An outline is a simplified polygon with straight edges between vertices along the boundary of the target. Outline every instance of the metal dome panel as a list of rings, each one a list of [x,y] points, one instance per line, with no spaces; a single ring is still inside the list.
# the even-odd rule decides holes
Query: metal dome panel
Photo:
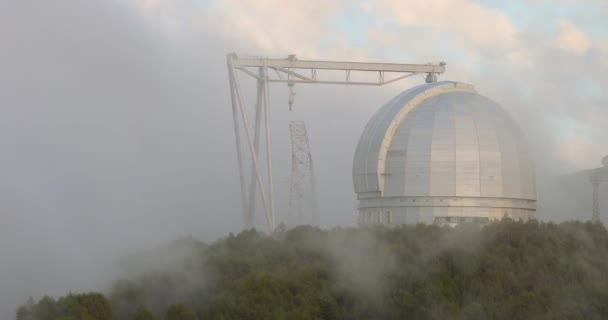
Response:
[[[493,215],[511,215],[515,209],[533,212],[536,200],[534,167],[521,132],[509,115],[495,102],[476,93],[472,86],[455,82],[440,82],[415,87],[402,93],[382,107],[370,121],[363,132],[356,151],[353,166],[353,178],[361,209],[383,211],[377,208],[392,207],[410,207],[409,212],[426,211],[426,221],[451,210],[454,214],[482,216],[492,208],[496,209]],[[528,217],[528,213],[515,216]],[[398,204],[394,199],[402,199]]]

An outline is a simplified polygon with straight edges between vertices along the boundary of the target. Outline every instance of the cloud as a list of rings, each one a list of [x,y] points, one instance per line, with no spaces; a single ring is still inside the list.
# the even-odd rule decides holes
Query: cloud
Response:
[[[391,16],[401,27],[427,27],[434,33],[440,32],[450,36],[456,44],[465,48],[487,49],[496,50],[511,46],[515,39],[516,30],[507,16],[497,10],[488,8],[474,2],[465,0],[446,0],[410,1],[380,0],[366,2],[366,9],[380,16]]]
[[[598,41],[597,47],[600,61],[605,68],[608,68],[608,39],[603,39],[605,40]]]
[[[111,277],[113,259],[126,252],[189,234],[208,240],[240,228],[239,215],[225,214],[239,209],[230,199],[238,197],[234,184],[224,177],[233,172],[229,162],[218,165],[218,159],[231,158],[234,149],[232,137],[215,132],[231,132],[229,108],[217,107],[229,104],[224,83],[217,80],[224,76],[223,53],[221,41],[209,36],[197,38],[206,50],[202,50],[197,42],[188,42],[188,48],[175,43],[153,23],[165,24],[160,16],[144,18],[114,1],[61,0],[41,3],[26,0],[0,2],[0,39],[6,44],[0,52],[0,86],[4,88],[0,94],[0,143],[3,149],[3,167],[0,182],[1,217],[0,240],[0,319],[14,318],[14,308],[29,296],[56,295],[72,290],[96,290]]]
[[[158,10],[161,8],[171,4],[171,2],[169,2],[161,0],[133,0],[134,4],[141,7],[142,9],[149,10]]]
[[[203,5],[196,5],[194,1],[181,0],[176,2],[167,0],[137,0],[140,9],[162,15],[167,19],[179,21],[190,32],[210,33],[218,35],[235,44],[235,49],[250,48],[251,52],[245,52],[252,55],[269,54],[276,56],[285,56],[295,52],[302,56],[313,58],[318,56],[324,41],[334,40],[338,38],[336,31],[331,27],[329,18],[342,10],[344,5],[342,0],[334,1],[313,0],[307,1],[293,1],[288,4],[283,1],[275,0],[221,0],[211,1]]]
[[[591,45],[590,41],[586,34],[573,23],[565,20],[560,22],[560,32],[555,44],[556,47],[568,53],[578,55],[582,55],[586,53],[589,49]]]
[[[594,147],[590,143],[581,141],[580,139],[566,139],[561,141],[558,147],[558,155],[562,157],[568,161],[574,163],[584,163],[587,157],[586,150],[591,147]]]

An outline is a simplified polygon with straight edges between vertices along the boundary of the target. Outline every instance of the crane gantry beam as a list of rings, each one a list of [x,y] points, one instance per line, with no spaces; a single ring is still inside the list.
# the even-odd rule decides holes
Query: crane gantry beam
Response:
[[[286,59],[244,58],[238,58],[234,53],[228,56],[232,61],[233,67],[255,78],[259,79],[259,75],[247,68],[268,68],[276,71],[276,78],[269,78],[267,82],[296,83],[321,84],[371,85],[380,86],[394,82],[411,76],[420,74],[431,75],[437,75],[445,72],[445,63],[433,64],[407,64],[385,63],[357,62],[332,61],[312,60],[297,60],[293,54]],[[340,71],[345,71],[345,77],[343,81],[338,81],[331,79],[321,79],[317,77],[317,70]],[[359,72],[370,72],[378,74],[378,81],[350,81],[350,75],[352,71]],[[387,80],[385,74],[402,74]],[[306,70],[311,75],[305,75]]]
[[[253,227],[256,189],[259,188],[261,200],[265,211],[266,221],[271,231],[275,228],[274,198],[271,127],[269,87],[270,83],[288,83],[290,91],[289,102],[290,110],[293,103],[293,88],[295,84],[328,84],[380,86],[395,82],[408,77],[421,74],[426,75],[426,82],[434,82],[439,74],[445,73],[445,63],[433,64],[408,64],[307,60],[298,60],[295,55],[290,55],[285,59],[249,58],[239,58],[235,53],[229,53],[227,57],[227,61],[233,117],[241,191],[241,197],[242,207],[246,228]],[[258,88],[255,109],[255,121],[254,128],[250,127],[246,109],[241,92],[237,70],[256,79]],[[263,174],[259,156],[261,132],[262,114],[265,129],[264,134],[264,147],[266,151],[266,175]],[[247,183],[245,175],[244,157],[246,153],[242,149],[242,128],[249,151],[250,166],[249,189],[247,191]],[[317,70],[340,72],[344,72],[344,80],[338,80],[334,77],[324,79],[318,76]],[[351,81],[351,74],[353,72],[376,73],[378,77],[373,80],[369,76],[363,81]],[[386,75],[393,75],[387,80]],[[274,76],[269,70],[274,71]]]

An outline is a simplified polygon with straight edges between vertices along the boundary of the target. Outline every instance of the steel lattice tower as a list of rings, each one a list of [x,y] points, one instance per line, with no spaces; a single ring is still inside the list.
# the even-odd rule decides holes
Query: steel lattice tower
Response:
[[[590,174],[590,180],[592,184],[593,190],[592,195],[593,199],[593,203],[592,222],[597,223],[601,223],[600,216],[600,187],[602,182],[608,181],[608,155],[602,159],[603,167],[589,170]]]
[[[593,205],[592,222],[597,223],[601,222],[600,221],[600,217],[599,194],[599,188],[600,182],[599,178],[596,177],[598,176],[592,176],[591,180],[593,188]]]
[[[304,224],[313,225],[318,225],[319,221],[315,187],[313,160],[312,160],[307,132],[304,121],[291,121],[290,126],[292,153],[292,159],[290,189],[289,212],[288,224],[293,225],[300,225]]]
[[[596,223],[600,223],[600,187],[602,180],[602,169],[592,169],[591,171],[590,180],[593,188],[592,193],[593,204],[592,205],[592,222]]]

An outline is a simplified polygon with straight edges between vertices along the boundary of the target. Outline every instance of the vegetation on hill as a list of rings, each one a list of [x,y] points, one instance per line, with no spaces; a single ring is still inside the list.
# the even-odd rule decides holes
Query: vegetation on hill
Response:
[[[485,227],[463,226],[453,228],[422,225],[393,228],[363,228],[324,230],[310,227],[299,227],[271,236],[252,230],[229,236],[210,245],[187,239],[132,259],[131,263],[141,271],[137,276],[117,282],[107,294],[71,294],[57,300],[46,297],[37,302],[31,300],[17,311],[17,320],[54,320],[83,319],[100,320],[165,319],[169,320],[216,319],[549,319],[608,319],[608,233],[602,225],[574,222],[555,224],[532,221],[525,223],[506,220]]]

